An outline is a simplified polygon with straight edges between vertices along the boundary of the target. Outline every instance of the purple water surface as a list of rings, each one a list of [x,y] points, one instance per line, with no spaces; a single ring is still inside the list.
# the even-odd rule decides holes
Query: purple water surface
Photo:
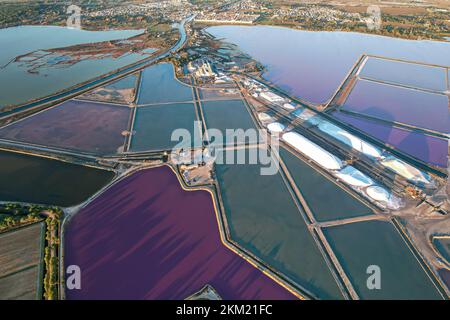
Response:
[[[338,112],[334,112],[333,116],[355,127],[380,140],[395,147],[400,150],[420,160],[437,166],[446,168],[448,159],[448,142],[444,139],[433,137],[419,133],[398,128],[372,121]]]
[[[167,166],[141,171],[119,182],[77,214],[71,221],[65,232],[65,265],[75,264],[80,266],[82,274],[82,290],[66,290],[67,299],[184,299],[208,284],[212,285],[223,299],[296,299],[291,293],[223,245],[220,238],[211,195],[206,191],[183,191],[174,173]]]
[[[344,104],[343,108],[352,111],[389,121],[403,123],[444,133],[450,133],[450,114],[448,106],[448,97],[444,95],[431,93],[393,86],[365,80],[359,80],[351,92]]]
[[[376,58],[370,57],[365,64],[359,76],[367,77],[371,79],[385,81],[403,85],[407,85],[418,88],[428,89],[445,92],[447,88],[446,76],[447,69],[433,66],[402,62]]]
[[[120,147],[124,144],[124,137],[121,133],[128,128],[128,124],[131,113],[131,108],[101,103],[70,100],[57,106],[12,124],[0,130],[0,137],[6,139],[42,145],[76,150],[100,154],[109,154],[116,153]]]
[[[316,32],[269,26],[228,26],[214,26],[207,29],[209,33],[218,38],[223,38],[227,41],[236,44],[244,51],[266,66],[268,71],[263,76],[289,93],[313,103],[324,103],[330,99],[353,66],[362,54],[368,54],[441,65],[450,66],[450,43],[435,41],[425,41],[409,40],[350,32]]]

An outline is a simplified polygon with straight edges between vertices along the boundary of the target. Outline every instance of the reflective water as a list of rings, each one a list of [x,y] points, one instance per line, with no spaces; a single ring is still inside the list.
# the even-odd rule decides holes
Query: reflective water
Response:
[[[49,95],[135,62],[149,56],[146,54],[128,53],[118,57],[109,56],[82,60],[72,65],[55,65],[56,63],[69,60],[74,57],[55,55],[51,55],[41,59],[47,65],[30,72],[30,60],[10,63],[16,56],[30,53],[39,50],[38,54],[45,54],[45,49],[60,48],[74,45],[127,38],[141,33],[141,30],[104,31],[94,32],[59,27],[43,26],[22,26],[12,28],[0,29],[0,84],[0,109],[6,106],[20,104]]]
[[[280,152],[281,157],[305,200],[318,221],[325,221],[369,215],[373,213],[371,209],[365,205],[354,196],[347,192],[315,170],[309,165],[285,149],[281,147]]]
[[[121,150],[125,141],[123,131],[127,130],[131,112],[130,108],[123,106],[110,105],[105,103],[99,103],[71,100],[50,109],[19,121],[0,129],[0,138],[9,140],[18,141],[40,145],[80,151],[97,154],[114,154]]]
[[[176,103],[174,104],[164,104],[141,107],[137,107],[133,130],[133,135],[130,150],[134,152],[164,150],[169,150],[176,146],[180,148],[179,141],[183,147],[188,147],[194,144],[197,146],[201,145],[201,134],[199,128],[194,126],[197,119],[193,103]],[[172,135],[178,128],[189,133],[189,137],[192,141],[182,140],[177,137],[172,142]]]
[[[142,77],[139,91],[138,104],[149,104],[173,102],[180,102],[191,101],[193,100],[191,87],[187,86],[176,79],[173,66],[171,63],[160,63],[147,68],[142,71]]]
[[[198,291],[206,284],[210,284],[223,299],[295,299],[293,295],[251,264],[225,246],[221,240],[214,206],[211,194],[204,190],[184,191],[171,168],[165,166],[136,172],[113,186],[74,216],[67,226],[65,234],[65,265],[79,265],[83,272],[83,285],[81,290],[66,290],[67,299],[184,299]]]
[[[218,129],[222,133],[224,141],[223,142],[227,144],[231,144],[238,143],[236,144],[244,143],[245,140],[250,143],[255,143],[259,139],[254,135],[248,137],[250,138],[240,138],[238,141],[232,133],[227,134],[227,130],[236,130],[240,129],[244,130],[251,129],[255,129],[255,125],[247,109],[242,100],[220,100],[216,101],[202,101],[202,107],[207,129]],[[222,141],[218,141],[216,142],[212,141],[213,144],[222,143]]]
[[[333,94],[362,53],[441,65],[450,66],[450,43],[439,41],[424,41],[408,40],[350,32],[316,32],[290,29],[281,27],[261,26],[227,26],[216,26],[206,29],[209,33],[218,38],[222,38],[239,46],[242,50],[250,55],[267,67],[267,72],[263,75],[267,79],[293,95],[314,103],[325,103]]]
[[[333,116],[351,125],[389,145],[393,146],[399,150],[427,163],[442,167],[447,167],[448,147],[448,141],[446,140],[415,132],[402,129],[378,122],[369,120],[339,112],[334,112]]]
[[[106,171],[45,158],[37,157],[16,153],[0,151],[0,201],[13,201],[55,205],[66,207],[76,205],[84,201],[108,183],[114,176],[113,172]]]
[[[391,223],[380,221],[368,221],[334,226],[323,229],[324,233],[360,298],[365,299],[442,299],[442,297],[410,249],[406,244],[398,232]],[[367,285],[369,275],[366,268],[374,265],[380,267],[381,281],[381,290],[370,289]]]
[[[344,104],[343,109],[348,110],[392,122],[397,122],[445,133],[450,133],[450,113],[448,107],[448,97],[445,95],[426,92],[369,81],[363,80],[359,80],[351,92]]]
[[[447,87],[446,80],[446,74],[447,70],[443,68],[425,65],[415,64],[369,57],[359,75],[372,79],[384,81],[426,89],[430,89],[440,91],[445,91]]]
[[[324,299],[334,299],[343,298],[321,254],[306,225],[304,220],[280,174],[272,175],[260,175],[260,165],[226,165],[216,165],[216,172],[222,193],[224,207],[231,238],[246,250],[257,256],[279,272],[286,275],[315,296]]]

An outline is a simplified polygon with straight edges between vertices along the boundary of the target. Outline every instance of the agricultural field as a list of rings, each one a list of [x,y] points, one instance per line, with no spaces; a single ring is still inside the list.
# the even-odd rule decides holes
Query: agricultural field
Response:
[[[42,266],[43,242],[45,227],[42,222],[11,231],[0,233],[0,300],[9,299],[38,299],[41,289]]]

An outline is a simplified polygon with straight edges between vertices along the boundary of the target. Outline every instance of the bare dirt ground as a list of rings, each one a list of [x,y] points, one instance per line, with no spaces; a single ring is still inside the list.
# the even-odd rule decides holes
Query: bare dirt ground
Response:
[[[39,268],[37,265],[30,268],[4,277],[0,279],[0,300],[32,300],[36,298],[37,294],[37,279],[39,275]]]
[[[133,102],[135,95],[135,88],[131,88],[116,90],[102,87],[83,95],[83,98],[99,101],[113,102],[120,103],[124,103],[128,104]]]
[[[3,248],[0,252],[0,278],[9,274],[17,272],[22,269],[38,264],[40,259],[40,248],[41,224],[39,223],[31,226],[22,228],[17,230],[0,234],[0,248]]]

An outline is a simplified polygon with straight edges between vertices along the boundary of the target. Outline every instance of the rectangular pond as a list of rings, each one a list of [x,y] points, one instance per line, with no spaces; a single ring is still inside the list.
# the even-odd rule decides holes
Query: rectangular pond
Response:
[[[447,167],[448,157],[448,142],[447,140],[400,128],[381,123],[378,121],[374,121],[350,115],[340,112],[333,112],[332,115],[338,119],[354,127],[383,142],[392,146],[400,151],[410,155],[415,158],[429,164],[445,168]]]
[[[65,229],[65,265],[77,264],[83,271],[83,285],[81,290],[68,290],[65,297],[69,299],[171,299],[182,300],[194,294],[207,284],[213,287],[221,298],[239,300],[278,299],[296,299],[294,295],[223,244],[220,235],[212,195],[205,190],[187,191],[182,188],[174,172],[167,166],[138,171],[117,183],[74,216]]]
[[[343,109],[388,121],[402,123],[443,133],[450,133],[450,113],[448,107],[449,103],[447,95],[435,94],[406,88],[383,84],[365,80],[359,80],[351,92],[344,104]]]
[[[342,219],[374,214],[371,209],[355,197],[340,187],[335,183],[318,172],[309,165],[295,155],[283,148],[280,148],[280,155],[299,190],[307,203],[317,221],[324,221]]]
[[[218,101],[202,101],[202,107],[207,129],[216,129],[220,131],[223,137],[223,142],[226,144],[240,144],[245,142],[254,143],[258,141],[258,137],[254,135],[247,138],[241,138],[237,140],[234,135],[234,130],[240,129],[244,131],[250,129],[256,129],[255,124],[250,114],[242,100],[222,100]],[[216,145],[222,143],[222,141],[212,141],[212,144]],[[250,130],[254,133],[258,133],[255,130]],[[228,134],[227,130],[232,130]]]
[[[341,299],[342,295],[333,277],[298,208],[295,204],[287,187],[279,173],[275,175],[261,175],[260,165],[244,165],[222,164],[216,166],[216,173],[222,193],[222,198],[231,238],[237,244],[261,259],[267,265],[290,278],[315,296],[322,299]]]
[[[369,57],[362,70],[359,74],[361,76],[376,80],[389,82],[413,87],[445,92],[447,88],[446,79],[446,69],[442,67],[438,67],[420,64]]]
[[[449,263],[450,263],[450,236],[442,237],[437,236],[433,238],[433,243],[435,247],[445,260]]]
[[[4,128],[0,129],[0,138],[46,146],[68,149],[97,154],[114,154],[122,151],[125,140],[124,132],[128,129],[131,113],[131,109],[124,106],[109,105],[104,103],[97,103],[85,101],[78,101],[72,100],[14,123]]]
[[[201,135],[199,127],[194,125],[197,120],[194,104],[190,103],[176,103],[174,104],[165,104],[142,107],[137,108],[134,122],[133,133],[130,149],[131,152],[150,151],[169,150],[181,143],[182,147],[201,146]],[[186,141],[172,140],[172,133],[179,128],[189,134],[191,141]]]
[[[139,77],[138,74],[133,74],[105,86],[100,87],[86,93],[78,98],[102,101],[119,103],[128,104],[134,102],[138,81]]]
[[[379,221],[366,221],[324,228],[323,231],[341,264],[361,299],[439,299],[443,298],[434,284],[392,223]],[[372,274],[367,272],[368,266],[378,266],[380,271],[381,289],[369,289],[367,285],[368,278]]]
[[[185,102],[193,100],[192,92],[192,88],[176,79],[173,65],[170,63],[161,63],[149,67],[143,70],[141,76],[141,82],[139,90],[138,104],[152,104],[174,102]]]
[[[54,205],[66,207],[76,205],[84,201],[112,180],[114,176],[113,172],[63,162],[55,160],[16,153],[0,151],[0,201],[12,201]]]

